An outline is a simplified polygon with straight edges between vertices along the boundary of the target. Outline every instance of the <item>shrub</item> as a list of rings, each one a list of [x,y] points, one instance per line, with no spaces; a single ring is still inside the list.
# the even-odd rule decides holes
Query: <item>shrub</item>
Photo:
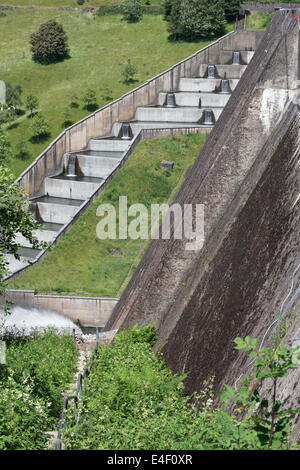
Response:
[[[0,165],[2,165],[12,158],[12,153],[10,144],[7,134],[0,128]]]
[[[89,88],[88,88],[83,98],[83,100],[85,104],[85,108],[90,111],[92,111],[96,110],[98,106],[97,102],[97,98],[96,93],[95,91]]]
[[[130,59],[128,59],[127,64],[124,69],[122,73],[122,74],[124,77],[124,82],[127,84],[134,83],[134,77],[137,71],[136,67],[132,64]]]
[[[37,31],[31,34],[30,39],[31,50],[33,54],[34,59],[42,63],[46,64],[60,60],[68,56],[69,50],[67,43],[67,36],[63,29],[62,25],[58,24],[55,20],[50,20],[41,25]]]
[[[33,110],[37,109],[39,105],[39,99],[35,95],[29,94],[31,95],[27,95],[25,101],[25,105],[26,109],[30,111],[30,116],[32,119],[33,115]]]
[[[134,23],[138,22],[142,19],[143,13],[143,8],[139,0],[123,0],[122,4],[121,5],[121,10],[123,14],[123,19],[129,23]]]
[[[49,135],[49,126],[47,122],[43,116],[39,114],[37,114],[34,119],[31,127],[32,129],[32,133],[33,141],[38,141],[42,138],[48,137]]]
[[[230,22],[231,22],[235,21],[239,11],[240,5],[240,1],[236,0],[224,0],[224,6],[223,4],[226,20]]]

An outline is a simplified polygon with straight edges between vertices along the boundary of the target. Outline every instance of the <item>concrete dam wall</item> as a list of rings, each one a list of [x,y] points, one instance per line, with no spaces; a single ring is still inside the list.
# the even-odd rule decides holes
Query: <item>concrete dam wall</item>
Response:
[[[241,79],[185,182],[175,201],[180,204],[205,204],[205,242],[202,251],[189,253],[184,248],[185,240],[153,240],[104,329],[116,329],[135,324],[144,325],[152,322],[160,333],[154,350],[160,350],[167,364],[178,374],[189,372],[185,383],[187,393],[200,390],[205,379],[215,375],[215,389],[220,389],[224,383],[231,385],[246,372],[247,357],[242,353],[233,350],[233,338],[250,334],[267,344],[278,323],[278,315],[288,315],[293,307],[299,310],[299,278],[300,274],[299,245],[300,239],[299,222],[299,143],[300,127],[299,106],[296,98],[299,75],[299,27],[295,12],[277,12],[251,62]],[[290,393],[296,405],[299,370],[288,376],[282,385],[281,392],[286,400]],[[300,336],[299,317],[289,332],[292,342],[297,343]]]

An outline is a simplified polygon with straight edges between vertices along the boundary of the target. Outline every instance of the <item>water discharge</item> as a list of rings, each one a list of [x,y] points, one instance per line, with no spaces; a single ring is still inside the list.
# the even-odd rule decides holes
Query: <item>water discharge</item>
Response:
[[[7,333],[19,336],[27,336],[31,334],[35,331],[41,332],[50,328],[57,330],[62,333],[66,331],[72,332],[74,328],[77,334],[82,332],[77,325],[71,320],[64,316],[48,310],[28,309],[17,306],[11,308],[11,314],[4,317],[3,312],[0,312],[0,334]]]

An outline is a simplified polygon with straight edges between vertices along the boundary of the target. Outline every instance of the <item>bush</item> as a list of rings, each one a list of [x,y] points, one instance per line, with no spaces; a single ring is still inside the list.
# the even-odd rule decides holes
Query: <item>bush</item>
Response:
[[[122,4],[121,5],[121,10],[123,15],[123,19],[129,23],[134,23],[138,22],[142,19],[143,13],[143,8],[139,0],[123,0]]]
[[[0,377],[0,450],[28,450],[43,449],[47,441],[47,436],[44,432],[47,430],[48,424],[47,409],[48,409],[46,401],[36,397],[32,393],[32,388],[25,379],[22,383],[15,381],[9,372],[7,377]]]
[[[122,73],[122,74],[124,77],[124,82],[127,84],[134,83],[134,77],[137,71],[136,67],[132,64],[130,59],[128,59],[127,64],[124,69]]]
[[[168,29],[171,39],[179,39],[192,40],[207,39],[222,36],[225,32],[225,24],[226,26],[225,15],[223,5],[223,0],[173,0],[172,8],[170,13],[167,17],[168,21]]]
[[[224,0],[224,9],[226,20],[229,22],[233,22],[235,21],[239,11],[240,6],[240,2],[236,0]]]
[[[49,130],[49,126],[47,122],[42,115],[38,114],[37,114],[33,120],[32,127],[31,125],[32,131],[33,136],[32,134],[33,141],[38,141],[42,138],[46,138],[50,135]]]
[[[33,339],[29,340],[16,340],[9,344],[7,351],[7,363],[12,372],[14,380],[22,385],[25,378],[30,385],[32,395],[42,399],[49,403],[49,416],[54,417],[58,417],[60,413],[62,405],[62,394],[69,382],[71,382],[75,371],[78,354],[73,345],[73,339],[71,335],[66,335],[59,337],[50,330],[43,337],[37,336]]]
[[[67,36],[63,29],[62,25],[58,24],[55,20],[50,20],[41,25],[37,31],[31,34],[30,39],[31,50],[33,54],[34,59],[42,63],[46,64],[60,60],[68,56],[69,50],[67,43]]]

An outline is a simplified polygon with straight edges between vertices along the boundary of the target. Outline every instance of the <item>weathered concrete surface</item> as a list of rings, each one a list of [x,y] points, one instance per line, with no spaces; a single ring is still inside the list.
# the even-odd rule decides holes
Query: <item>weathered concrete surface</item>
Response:
[[[299,173],[300,151],[300,113],[298,112],[285,132],[290,119],[289,115],[276,132],[284,136],[274,153],[270,147],[260,154],[261,161],[270,160],[253,192],[249,194],[249,182],[245,182],[244,200],[240,204],[240,213],[235,215],[236,220],[223,234],[223,238],[215,255],[212,240],[210,244],[211,263],[205,266],[205,253],[197,263],[186,287],[186,294],[189,299],[173,330],[169,330],[168,325],[162,325],[160,332],[160,344],[165,359],[175,372],[180,374],[190,371],[186,381],[186,388],[188,392],[201,389],[203,381],[211,376],[215,376],[215,387],[220,390],[224,384],[234,385],[235,381],[250,370],[246,367],[248,362],[246,354],[233,350],[233,338],[248,335],[262,340],[267,332],[263,345],[270,345],[270,338],[280,323],[273,324],[279,316],[286,317],[292,308],[296,308],[296,317],[285,339],[294,345],[299,344],[300,332],[299,317],[300,295],[300,218],[299,201],[300,184]],[[300,367],[282,380],[279,387],[279,396],[291,406],[299,406],[299,379]],[[250,178],[255,180],[261,170],[258,160]],[[232,208],[227,215],[227,220],[232,220]]]
[[[215,127],[177,197],[174,203],[185,204],[205,204],[205,238],[208,240],[220,219],[238,192],[244,180],[281,116],[290,94],[296,90],[298,74],[298,47],[299,33],[297,21],[291,16],[291,28],[289,34],[282,36],[281,27],[287,18],[281,13],[277,13],[266,33],[264,38]],[[199,253],[185,251],[186,240],[172,240],[153,240],[150,245],[107,325],[106,329],[115,329],[123,325],[152,322],[159,328],[177,299],[195,261],[199,257]],[[180,317],[183,307],[177,309],[177,316]]]
[[[79,320],[83,326],[96,326],[103,327],[110,315],[113,308],[119,299],[111,298],[82,297],[70,296],[65,296],[43,295],[34,294],[34,291],[8,290],[7,292],[6,299],[14,303],[14,305],[29,309],[48,310],[56,312],[69,318],[74,321]],[[3,305],[3,297],[0,301]]]

